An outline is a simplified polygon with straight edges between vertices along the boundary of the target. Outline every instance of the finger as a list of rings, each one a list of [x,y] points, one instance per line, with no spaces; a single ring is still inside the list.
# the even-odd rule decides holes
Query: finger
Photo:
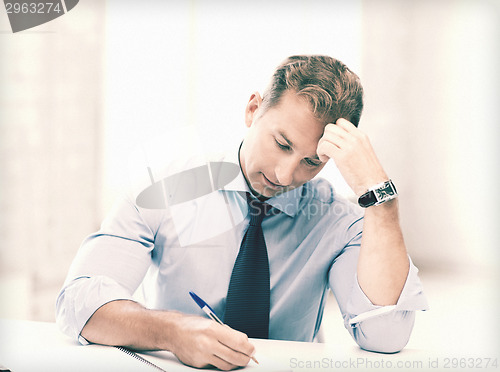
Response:
[[[347,149],[353,146],[357,146],[361,145],[365,146],[369,141],[368,136],[362,131],[345,119],[341,118],[337,120],[335,127],[337,131],[331,130],[330,133],[334,133],[344,141],[342,143],[331,136],[328,138],[337,144],[340,148]]]
[[[226,370],[226,371],[235,369],[241,366],[234,365],[221,358],[216,355],[212,355],[209,359],[209,364],[220,370]]]
[[[336,125],[341,128],[347,131],[347,132],[351,132],[356,131],[357,127],[353,124],[347,120],[343,118],[339,118],[336,122]]]
[[[248,364],[250,360],[250,356],[244,353],[232,349],[221,343],[219,348],[218,346],[214,351],[215,356],[228,363],[232,365],[242,367]]]
[[[331,142],[332,143],[339,148],[344,148],[351,141],[353,136],[344,129],[332,124],[332,125],[328,124],[331,125],[324,131],[323,135],[318,143],[318,145],[323,141]]]
[[[335,124],[326,124],[323,134],[322,138],[329,138],[333,136],[335,136],[339,138],[344,138],[350,134],[343,128]]]
[[[340,151],[340,147],[336,144],[334,142],[323,139],[319,141],[317,149],[317,153],[320,160],[320,161],[325,162],[329,160],[330,158],[334,159],[335,158],[337,153]]]
[[[227,326],[225,329],[225,332],[221,333],[219,337],[219,342],[235,351],[242,353],[250,357],[255,353],[255,348],[253,344],[249,341],[248,336],[244,333],[233,329]]]

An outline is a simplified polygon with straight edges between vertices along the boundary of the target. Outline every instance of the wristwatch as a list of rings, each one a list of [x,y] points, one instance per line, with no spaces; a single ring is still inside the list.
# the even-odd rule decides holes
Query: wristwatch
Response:
[[[391,180],[388,180],[372,187],[365,193],[358,198],[358,203],[361,207],[365,208],[369,207],[373,205],[379,205],[385,202],[397,197],[397,191],[394,185]]]

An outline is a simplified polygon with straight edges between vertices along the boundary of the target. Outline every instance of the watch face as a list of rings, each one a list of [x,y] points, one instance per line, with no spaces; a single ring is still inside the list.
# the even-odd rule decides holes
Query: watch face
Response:
[[[385,183],[384,186],[373,191],[377,194],[376,195],[378,200],[383,200],[388,198],[389,197],[394,195],[394,191],[390,184],[389,183]]]

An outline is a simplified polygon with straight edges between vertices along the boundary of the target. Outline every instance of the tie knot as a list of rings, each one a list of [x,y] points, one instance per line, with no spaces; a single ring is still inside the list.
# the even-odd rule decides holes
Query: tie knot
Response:
[[[249,194],[247,194],[247,199],[250,218],[250,224],[256,226],[260,225],[263,219],[266,215],[268,211],[271,206],[264,202],[260,202],[259,200],[251,198]]]

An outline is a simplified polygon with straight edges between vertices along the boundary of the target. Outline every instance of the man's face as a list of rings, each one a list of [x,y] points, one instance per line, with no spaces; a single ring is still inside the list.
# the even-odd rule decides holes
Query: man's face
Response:
[[[326,165],[320,161],[316,153],[318,142],[323,134],[324,127],[314,116],[307,102],[304,98],[296,96],[293,92],[285,92],[278,105],[260,115],[261,97],[257,94],[252,95],[246,109],[246,124],[249,128],[240,151],[240,161],[243,173],[247,182],[254,194],[264,198],[269,198],[301,186],[312,178]]]

